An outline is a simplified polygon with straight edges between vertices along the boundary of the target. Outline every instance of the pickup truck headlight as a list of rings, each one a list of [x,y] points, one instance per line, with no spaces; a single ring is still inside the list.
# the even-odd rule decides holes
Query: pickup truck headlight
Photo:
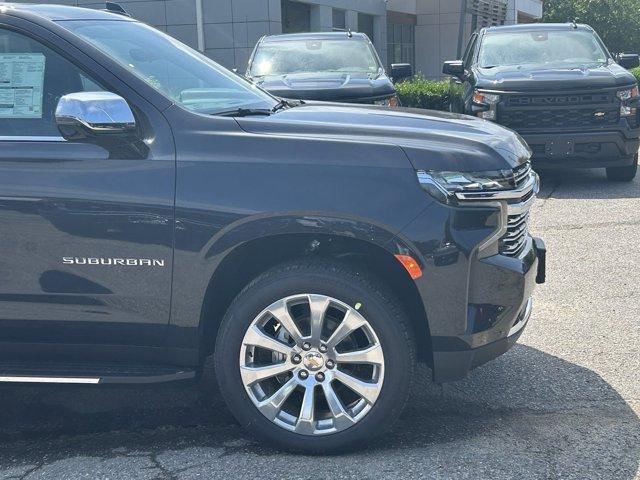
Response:
[[[379,100],[374,102],[375,105],[391,107],[398,107],[400,103],[398,96],[394,96],[383,100]]]
[[[624,117],[633,116],[637,114],[638,97],[639,95],[638,88],[637,86],[632,88],[616,92],[618,97],[621,100],[620,115]]]
[[[515,184],[514,174],[512,170],[506,170],[479,172],[441,172],[418,170],[417,174],[420,185],[431,195],[439,201],[446,204],[452,203],[455,199],[456,192],[477,192],[488,191],[509,190],[514,188]]]
[[[472,104],[472,112],[479,117],[488,120],[496,121],[497,117],[497,106],[500,101],[500,95],[496,94],[488,93],[477,90],[474,92]]]

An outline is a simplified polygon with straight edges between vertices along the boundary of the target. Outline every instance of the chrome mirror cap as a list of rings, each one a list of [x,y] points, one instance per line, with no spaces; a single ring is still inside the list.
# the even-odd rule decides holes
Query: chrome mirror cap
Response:
[[[135,129],[136,125],[135,118],[131,109],[126,101],[118,95],[110,92],[78,92],[65,95],[58,102],[55,115],[57,125],[65,138],[101,134],[113,134],[129,132]]]

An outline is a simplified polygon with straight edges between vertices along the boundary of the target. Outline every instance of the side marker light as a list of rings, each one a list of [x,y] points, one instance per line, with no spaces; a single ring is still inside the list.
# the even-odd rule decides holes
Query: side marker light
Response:
[[[396,254],[395,257],[404,267],[407,271],[412,279],[415,280],[422,276],[422,270],[418,264],[411,256],[405,255]]]

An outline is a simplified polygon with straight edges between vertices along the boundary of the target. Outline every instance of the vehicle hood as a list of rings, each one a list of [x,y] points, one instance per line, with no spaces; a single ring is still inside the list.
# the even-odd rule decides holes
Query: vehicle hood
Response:
[[[389,97],[395,94],[395,89],[389,78],[383,74],[374,77],[368,74],[358,73],[304,73],[269,76],[253,79],[255,84],[277,96],[287,98],[309,100],[351,102]]]
[[[267,117],[243,117],[236,120],[245,131],[258,134],[320,138],[327,141],[332,140],[377,144],[396,145],[404,151],[415,168],[429,170],[475,171],[509,169],[529,160],[530,150],[518,134],[496,124],[470,116],[423,110],[322,103],[317,102],[288,109]]]
[[[585,66],[580,67],[548,68],[540,66],[506,66],[490,68],[474,68],[477,88],[481,88],[510,91],[555,90],[563,90],[617,87],[624,87],[636,82],[635,77],[625,69],[613,62],[606,65],[589,67]]]

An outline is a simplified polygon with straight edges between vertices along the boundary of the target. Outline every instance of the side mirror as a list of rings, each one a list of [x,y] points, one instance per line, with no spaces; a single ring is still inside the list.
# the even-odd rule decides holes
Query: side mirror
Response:
[[[442,70],[443,74],[452,76],[457,77],[463,77],[465,70],[464,65],[462,60],[457,60],[453,61],[448,61],[444,62],[443,68]]]
[[[410,78],[413,76],[413,69],[411,64],[407,63],[397,63],[391,65],[391,76],[394,82],[394,83],[398,83]]]
[[[130,106],[122,97],[110,92],[79,92],[65,95],[59,99],[55,114],[56,123],[61,134],[66,140],[101,139],[132,139],[136,129],[136,121]]]
[[[618,58],[618,64],[623,67],[627,69],[632,69],[640,66],[640,56],[637,54],[620,54]]]

